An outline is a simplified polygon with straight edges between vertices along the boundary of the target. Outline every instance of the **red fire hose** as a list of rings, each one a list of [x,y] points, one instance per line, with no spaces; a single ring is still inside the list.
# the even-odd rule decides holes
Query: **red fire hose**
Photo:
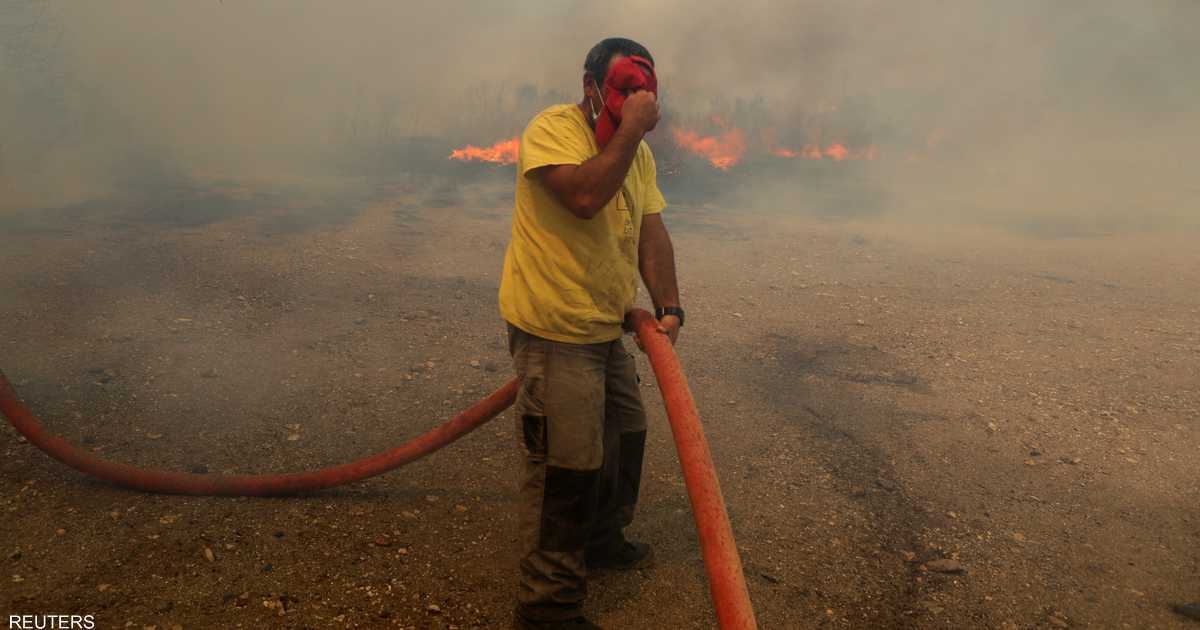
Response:
[[[103,460],[73,446],[65,440],[51,434],[17,398],[4,375],[0,371],[0,410],[13,426],[33,444],[53,458],[79,471],[120,486],[157,493],[211,496],[276,496],[322,489],[349,483],[384,473],[420,458],[452,442],[496,416],[512,404],[515,399],[518,381],[514,379],[495,392],[445,423],[391,450],[347,464],[299,473],[250,475],[217,475],[185,473],[141,468]]]
[[[710,584],[710,589],[720,628],[744,630],[757,628],[744,577],[742,566],[705,435],[687,382],[670,340],[664,335],[654,332],[658,324],[651,314],[641,309],[635,309],[631,315],[634,327],[643,343],[662,394],[682,468]]]
[[[436,451],[497,416],[514,402],[519,384],[516,378],[451,420],[391,450],[355,462],[307,472],[272,475],[222,475],[194,474],[148,469],[103,460],[48,432],[30,410],[21,403],[4,375],[0,371],[0,412],[28,441],[53,458],[81,472],[114,484],[147,492],[211,496],[265,496],[293,494],[346,484],[387,472]],[[663,396],[690,497],[720,629],[743,630],[757,628],[743,576],[743,572],[712,461],[695,406],[680,365],[668,339],[655,331],[656,322],[648,312],[636,308],[630,317],[644,344]]]

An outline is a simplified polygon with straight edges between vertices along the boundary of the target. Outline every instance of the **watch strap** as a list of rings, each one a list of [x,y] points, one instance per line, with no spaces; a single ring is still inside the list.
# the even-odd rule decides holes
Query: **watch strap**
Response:
[[[679,318],[681,328],[683,327],[685,318],[683,307],[670,306],[668,307],[657,307],[655,310],[655,315],[656,319],[661,320],[666,315],[673,315]]]

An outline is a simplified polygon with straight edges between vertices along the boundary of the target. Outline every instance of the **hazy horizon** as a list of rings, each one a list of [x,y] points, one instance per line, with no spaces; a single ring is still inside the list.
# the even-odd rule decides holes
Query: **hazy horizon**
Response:
[[[443,149],[464,143],[489,144],[514,134],[545,103],[578,98],[582,58],[602,36],[628,36],[645,44],[658,61],[666,119],[654,142],[665,152],[676,151],[667,130],[720,114],[735,125],[767,128],[792,149],[816,135],[878,147],[878,157],[835,186],[852,206],[865,187],[880,213],[931,220],[1036,221],[1118,229],[1196,227],[1200,222],[1191,193],[1200,191],[1181,159],[1200,130],[1200,85],[1187,70],[1200,53],[1200,5],[1184,2],[997,3],[790,3],[758,2],[734,6],[632,1],[501,7],[482,2],[458,2],[419,11],[385,2],[213,2],[187,4],[15,2],[0,8],[0,68],[5,76],[0,112],[0,211],[28,210],[120,196],[154,178],[272,180],[303,188],[348,175],[399,176],[409,162],[392,158],[443,159]],[[790,177],[791,166],[769,166],[747,159],[726,173],[689,170],[718,195],[736,177],[755,182],[726,202],[798,211],[824,171]],[[420,152],[413,138],[432,139]]]

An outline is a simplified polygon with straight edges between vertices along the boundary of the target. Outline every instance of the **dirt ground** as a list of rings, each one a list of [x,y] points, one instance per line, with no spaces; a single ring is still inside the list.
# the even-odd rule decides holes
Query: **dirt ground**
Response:
[[[762,628],[1197,628],[1170,610],[1173,603],[1200,600],[1200,258],[1195,233],[1046,239],[988,228],[824,220],[788,213],[692,205],[667,210],[688,318],[678,348],[706,427]],[[410,180],[341,209],[334,220],[308,220],[285,200],[253,212],[217,212],[200,220],[157,219],[112,208],[86,208],[11,217],[0,223],[0,366],[51,429],[107,458],[149,466],[212,473],[284,472],[349,461],[390,447],[444,420],[511,376],[495,294],[510,221],[503,187],[448,197]],[[7,426],[0,431],[1,614],[94,614],[99,628],[500,628],[508,625],[516,581],[514,498],[518,455],[513,420],[509,412],[449,448],[393,473],[344,488],[284,500],[150,496],[95,483],[43,456]],[[654,379],[642,379],[652,425],[641,508],[631,534],[656,546],[657,566],[644,572],[594,576],[588,614],[607,628],[709,628],[715,623],[682,479]]]

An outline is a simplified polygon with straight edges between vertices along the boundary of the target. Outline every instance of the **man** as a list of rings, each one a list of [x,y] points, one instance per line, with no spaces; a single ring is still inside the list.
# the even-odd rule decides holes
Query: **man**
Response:
[[[652,560],[649,545],[627,541],[622,531],[632,520],[640,482],[646,426],[634,360],[621,342],[625,317],[634,305],[639,271],[660,317],[657,332],[675,341],[684,321],[676,284],[672,245],[660,214],[666,203],[657,187],[654,159],[643,138],[659,121],[653,60],[646,48],[628,39],[614,38],[601,41],[588,53],[584,66],[582,102],[548,107],[531,121],[521,137],[511,243],[506,253],[499,297],[501,315],[508,323],[510,351],[522,383],[515,406],[518,432],[525,459],[520,500],[520,587],[514,625],[519,628],[598,628],[582,616],[588,570],[642,568]],[[614,89],[616,76],[634,89]]]

